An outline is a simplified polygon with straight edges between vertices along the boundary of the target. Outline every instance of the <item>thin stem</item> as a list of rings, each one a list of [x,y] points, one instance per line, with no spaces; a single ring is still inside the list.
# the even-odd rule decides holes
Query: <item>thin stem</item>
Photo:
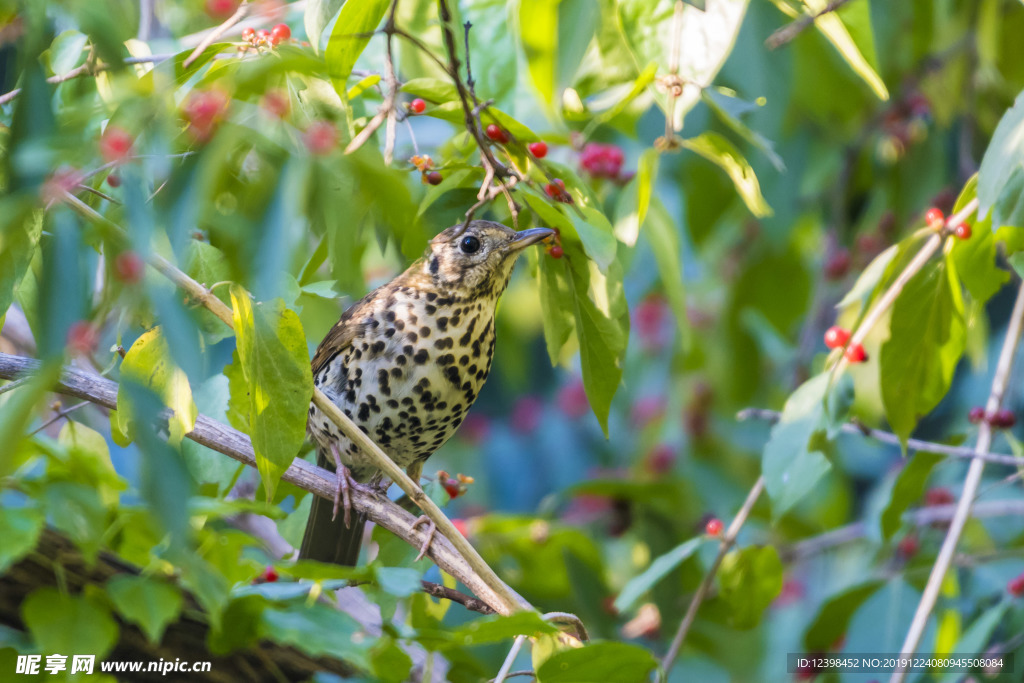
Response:
[[[765,45],[770,49],[775,49],[791,41],[823,15],[836,11],[850,0],[831,0],[821,11],[803,16],[773,32],[765,41]]]
[[[221,24],[206,34],[182,65],[183,69],[187,69],[205,50],[232,27],[244,19],[249,13],[250,9],[249,0],[242,0],[241,4],[233,14]]]
[[[969,459],[974,458],[997,464],[1015,467],[1024,465],[1024,459],[1012,455],[996,454],[980,451],[974,448],[953,446],[916,439],[908,439],[906,443],[907,450],[913,452],[927,452]],[[840,428],[841,432],[869,437],[890,445],[901,446],[900,438],[894,434],[869,427],[859,423],[844,423]],[[737,420],[757,419],[774,423],[780,419],[782,413],[775,411],[748,407],[737,414]]]
[[[692,599],[686,613],[677,630],[668,651],[662,661],[662,669],[667,675],[680,650],[685,638],[695,619],[700,606],[703,600],[709,593],[714,576],[724,557],[733,545],[739,532],[749,515],[754,505],[764,489],[765,482],[762,475],[755,483],[751,489],[743,505],[730,525],[721,541],[718,553]]]
[[[16,389],[26,384],[31,381],[32,377],[24,377],[13,381],[12,381],[5,385],[0,388],[0,395]]]
[[[66,417],[71,413],[85,406],[90,404],[90,401],[86,400],[70,407],[62,409],[55,413],[52,417],[30,433],[28,436],[32,436],[42,431],[54,423]]]
[[[952,560],[963,529],[970,515],[972,505],[982,477],[985,461],[974,458],[969,467],[954,516],[933,567],[901,650],[901,658],[911,657],[916,651],[943,582]],[[986,406],[986,414],[993,414],[998,410],[1005,393],[1024,322],[1024,284],[1022,282],[1013,310],[993,379],[990,393]],[[977,451],[988,452],[992,441],[993,430],[986,420],[979,427]],[[890,683],[900,683],[905,679],[906,669],[900,668],[893,673]]]
[[[512,646],[497,675],[493,680],[493,683],[502,683],[507,677],[512,665],[517,657],[520,650],[525,640],[525,636],[520,635],[515,638]]]

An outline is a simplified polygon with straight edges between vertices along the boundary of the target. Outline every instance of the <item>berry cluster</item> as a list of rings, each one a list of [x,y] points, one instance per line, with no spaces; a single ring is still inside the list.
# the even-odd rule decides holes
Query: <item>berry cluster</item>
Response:
[[[252,28],[247,28],[242,31],[242,39],[254,47],[275,47],[281,43],[291,40],[291,31],[289,26],[282,23],[274,26],[271,30],[263,29],[256,30]]]
[[[433,161],[429,155],[417,155],[410,158],[410,162],[415,168],[421,172],[421,179],[424,184],[439,185],[443,180],[443,176],[439,171],[433,170]]]
[[[561,179],[555,178],[552,183],[545,184],[544,191],[550,198],[563,203],[573,203],[573,199],[569,194],[566,189],[565,183]]]
[[[622,149],[616,145],[596,143],[589,143],[583,149],[580,156],[580,162],[583,170],[593,178],[604,178],[614,180],[620,179],[624,156]]]
[[[470,484],[474,483],[474,478],[470,476],[461,474],[461,473],[454,477],[450,476],[447,472],[440,470],[437,474],[438,480],[448,494],[450,499],[454,499],[464,494]]]
[[[1015,414],[1011,410],[1005,409],[1000,409],[989,415],[983,407],[977,406],[970,409],[968,416],[968,420],[973,424],[984,422],[988,423],[991,427],[999,429],[1008,429],[1013,427],[1016,422]]]
[[[849,344],[851,333],[844,328],[837,326],[832,326],[824,333],[824,341],[826,346],[831,349],[845,348],[844,355],[847,361],[852,364],[860,363],[866,361],[868,357],[861,343]]]

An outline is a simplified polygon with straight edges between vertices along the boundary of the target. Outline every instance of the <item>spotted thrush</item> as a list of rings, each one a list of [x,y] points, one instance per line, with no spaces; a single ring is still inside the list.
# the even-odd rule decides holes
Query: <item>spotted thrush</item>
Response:
[[[311,363],[314,383],[417,482],[426,459],[453,435],[472,405],[488,375],[495,345],[494,316],[498,299],[508,285],[513,265],[524,248],[555,234],[551,229],[537,228],[516,232],[498,223],[477,220],[451,227],[433,239],[423,257],[413,263],[405,272],[352,305],[321,342]],[[358,514],[351,520],[349,489],[382,478],[370,460],[315,406],[309,409],[307,431],[318,450],[318,465],[338,471],[338,492],[334,502],[319,498],[314,499],[300,554],[305,558],[354,566],[358,556],[366,517]],[[345,508],[343,519],[336,519],[341,503]]]

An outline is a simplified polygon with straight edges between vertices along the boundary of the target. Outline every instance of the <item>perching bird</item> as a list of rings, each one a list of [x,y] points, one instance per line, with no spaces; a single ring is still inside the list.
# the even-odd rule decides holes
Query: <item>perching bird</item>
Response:
[[[452,436],[475,400],[489,372],[495,347],[494,316],[498,299],[508,285],[514,262],[525,247],[555,235],[549,228],[536,228],[516,232],[496,222],[476,220],[447,229],[432,240],[425,254],[400,275],[349,307],[321,343],[311,363],[314,383],[417,482],[426,459]],[[356,482],[369,482],[379,474],[367,458],[318,408],[310,407],[307,430],[317,448],[319,466],[340,470],[336,501],[314,498],[300,553],[301,557],[353,566],[358,557],[366,517],[358,514],[351,524],[347,489]],[[336,519],[341,500],[345,507],[343,519]]]

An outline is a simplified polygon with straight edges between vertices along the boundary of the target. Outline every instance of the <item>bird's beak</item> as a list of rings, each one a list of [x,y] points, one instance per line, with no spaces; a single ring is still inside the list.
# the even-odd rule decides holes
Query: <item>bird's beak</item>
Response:
[[[554,230],[547,228],[532,228],[517,232],[509,246],[513,250],[519,250],[543,240],[551,237],[555,234]]]

